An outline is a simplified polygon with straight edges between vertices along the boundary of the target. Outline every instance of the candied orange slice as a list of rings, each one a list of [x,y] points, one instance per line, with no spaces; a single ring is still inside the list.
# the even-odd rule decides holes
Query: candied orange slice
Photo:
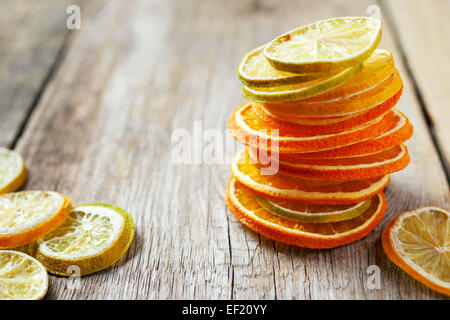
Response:
[[[296,162],[289,162],[279,159],[278,155],[274,154],[268,157],[266,152],[259,153],[255,150],[250,150],[250,156],[254,159],[260,158],[262,163],[272,163],[278,161],[279,165],[279,172],[286,175],[290,175],[302,178],[311,179],[338,180],[353,180],[377,177],[399,171],[405,168],[408,164],[410,160],[406,145],[399,145],[372,155],[346,158],[328,159],[300,159]]]
[[[273,113],[262,106],[257,104],[252,104],[255,113],[263,120],[269,123],[275,128],[282,128],[304,132],[308,134],[325,134],[342,132],[374,120],[383,115],[393,108],[397,103],[402,93],[402,89],[394,95],[394,96],[375,107],[368,110],[345,116],[330,118],[321,118],[319,117],[306,119],[286,118]]]
[[[232,136],[238,141],[245,145],[262,149],[269,149],[275,152],[285,153],[308,152],[327,150],[343,146],[354,144],[381,135],[390,129],[394,124],[402,120],[405,117],[395,110],[391,111],[383,116],[355,128],[342,132],[334,134],[326,134],[320,135],[308,134],[301,130],[288,129],[284,128],[275,128],[269,123],[262,120],[254,111],[250,104],[246,104],[236,110],[229,122],[228,127]]]
[[[381,192],[373,196],[369,207],[364,213],[350,220],[327,223],[311,223],[301,222],[281,217],[270,212],[259,205],[256,199],[256,194],[233,178],[231,178],[228,187],[226,198],[227,205],[234,216],[243,224],[253,230],[271,239],[293,245],[311,248],[331,248],[343,245],[357,241],[369,234],[378,224],[381,220],[386,209],[386,200],[383,193]]]
[[[324,101],[304,100],[300,100],[291,102],[275,103],[265,103],[261,105],[271,112],[279,115],[283,117],[310,117],[333,116],[346,115],[360,111],[366,110],[372,108],[389,99],[397,93],[403,86],[402,80],[397,70],[391,76],[374,87],[359,94],[356,94],[349,97],[343,97]]]
[[[231,170],[234,177],[240,182],[257,193],[263,195],[286,199],[300,200],[308,203],[323,204],[340,204],[357,203],[370,198],[381,191],[389,183],[389,175],[379,177],[357,180],[340,181],[322,180],[316,180],[300,178],[289,175],[284,175],[280,172],[270,175],[266,175],[262,174],[262,167],[254,162],[250,157],[248,151],[245,150],[238,153],[233,159],[231,165]]]
[[[403,213],[393,220],[384,230],[382,234],[382,242],[383,248],[386,254],[395,264],[412,277],[433,290],[450,296],[450,212],[436,207],[425,207]]]

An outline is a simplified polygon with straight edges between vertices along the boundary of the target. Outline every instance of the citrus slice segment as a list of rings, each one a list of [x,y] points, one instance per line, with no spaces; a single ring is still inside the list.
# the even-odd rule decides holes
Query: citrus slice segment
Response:
[[[390,260],[412,277],[433,290],[450,296],[450,212],[436,207],[425,207],[403,213],[389,223],[382,233],[382,244],[385,252]]]
[[[329,19],[316,22],[290,31],[278,37],[271,42],[264,48],[263,53],[276,69],[296,73],[327,72],[341,69],[360,64],[369,57],[378,45],[381,39],[382,22],[376,19],[365,17],[343,17]]]
[[[396,69],[395,73],[374,87],[355,95],[335,99],[320,101],[315,101],[301,100],[292,102],[276,103],[266,103],[262,104],[266,109],[273,113],[286,118],[293,117],[324,117],[350,115],[362,111],[374,108],[392,97],[402,89],[403,85],[401,77]]]
[[[69,214],[72,205],[70,200],[64,196],[55,192],[33,191],[24,191],[20,192],[10,193],[0,195],[0,248],[4,249],[18,247],[29,243],[41,237],[50,232],[62,224]]]
[[[226,199],[227,205],[234,216],[242,223],[251,229],[271,239],[293,245],[311,248],[331,248],[344,245],[358,240],[369,234],[378,224],[381,220],[386,209],[386,200],[382,192],[374,196],[371,200],[370,207],[361,215],[350,220],[330,223],[306,223],[284,218],[274,214],[261,207],[256,200],[256,195],[250,190],[232,178],[229,183]]]
[[[292,162],[302,161],[299,159],[325,159],[344,158],[374,154],[401,144],[410,139],[413,133],[413,127],[404,115],[399,111],[394,109],[396,113],[400,115],[397,122],[391,122],[387,131],[380,135],[370,139],[354,144],[332,149],[315,152],[303,153],[290,153],[292,154],[282,153],[279,154],[280,159]]]
[[[331,118],[321,118],[319,117],[306,119],[288,118],[280,116],[271,112],[259,104],[252,104],[254,112],[263,120],[275,128],[283,128],[293,130],[301,131],[307,134],[322,134],[339,133],[364,124],[374,120],[384,115],[396,105],[402,93],[402,89],[392,97],[373,108],[355,113],[350,115]]]
[[[260,159],[262,163],[270,163],[279,162],[279,171],[281,174],[310,179],[337,180],[353,180],[371,178],[393,173],[402,170],[409,164],[410,158],[406,146],[402,145],[398,145],[389,149],[371,155],[356,157],[332,159],[300,159],[296,162],[290,162],[279,159],[279,155],[275,154],[269,155],[265,152],[259,152],[255,150],[250,150],[250,154],[253,159]]]
[[[305,82],[299,84],[295,84],[272,87],[250,87],[243,84],[242,91],[243,97],[251,101],[264,103],[268,103],[292,101],[303,99],[314,96],[340,86],[353,78],[363,70],[362,64],[357,66],[348,68],[330,76],[328,76]]]
[[[105,269],[119,260],[129,248],[134,236],[134,225],[133,218],[121,208],[112,205],[95,203],[77,206],[73,209],[68,218],[61,226],[38,241],[29,245],[30,253],[45,266],[49,273],[64,276],[70,276],[70,266],[78,266],[81,276],[89,274]]]
[[[389,175],[373,178],[357,180],[339,181],[305,179],[268,171],[271,175],[262,174],[262,167],[254,162],[250,157],[246,149],[236,154],[231,163],[231,170],[234,177],[241,183],[260,195],[284,199],[289,199],[302,201],[307,203],[322,204],[341,204],[358,203],[368,199],[383,190],[389,181]]]
[[[319,205],[307,204],[300,201],[290,200],[283,200],[275,199],[271,200],[265,197],[259,196],[257,194],[256,199],[259,205],[266,210],[278,216],[302,222],[315,223],[326,223],[343,221],[352,219],[362,214],[370,207],[371,201],[370,199],[354,205]]]
[[[46,295],[48,288],[48,275],[43,265],[35,259],[21,252],[9,250],[0,250],[0,300],[40,300]]]
[[[296,74],[275,70],[262,53],[265,45],[253,50],[245,56],[238,68],[238,74],[239,78],[243,84],[252,87],[265,87],[276,86],[299,83],[309,81],[317,78],[324,77],[324,74],[316,74],[312,73],[304,74]]]
[[[17,153],[11,150],[4,148],[0,147],[0,194],[5,193],[13,192],[19,189],[25,183],[26,179],[26,169],[25,164],[21,156]]]
[[[317,135],[292,128],[275,128],[269,123],[261,119],[255,112],[250,104],[246,104],[236,110],[229,121],[228,126],[230,133],[238,142],[251,147],[256,147],[260,149],[269,149],[275,152],[285,153],[308,152],[327,150],[357,143],[380,135],[386,132],[396,123],[403,120],[404,116],[399,113],[395,109],[384,115],[360,126],[341,132],[333,134],[319,134]]]

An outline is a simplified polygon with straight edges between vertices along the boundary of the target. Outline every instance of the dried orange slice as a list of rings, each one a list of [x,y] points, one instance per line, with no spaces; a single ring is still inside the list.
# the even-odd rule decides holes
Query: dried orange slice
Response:
[[[304,132],[308,134],[326,134],[342,132],[364,124],[384,115],[396,105],[402,93],[402,89],[394,95],[394,96],[375,107],[368,110],[345,116],[341,116],[332,118],[321,118],[319,117],[306,119],[286,118],[273,113],[262,106],[258,104],[252,104],[254,112],[263,120],[275,128],[284,128]]]
[[[387,131],[380,135],[374,138],[350,145],[322,151],[305,153],[280,154],[279,157],[283,160],[293,162],[302,161],[298,159],[326,159],[343,158],[373,154],[388,149],[405,142],[413,135],[413,127],[405,116],[398,110],[394,109],[398,116],[397,121],[390,123]]]
[[[362,71],[363,67],[362,65],[356,65],[358,66],[348,68],[331,75],[306,82],[295,84],[272,87],[250,87],[243,84],[242,91],[242,96],[250,101],[268,103],[277,102],[294,101],[314,96],[335,88],[345,83],[353,78]]]
[[[389,175],[373,178],[358,180],[340,181],[304,179],[278,173],[270,175],[262,175],[261,166],[255,163],[249,156],[247,150],[237,153],[231,163],[231,170],[233,175],[238,181],[254,191],[262,195],[285,199],[290,199],[303,201],[308,203],[323,204],[340,204],[357,203],[368,199],[383,190],[389,181]]]
[[[292,102],[276,103],[266,103],[262,104],[266,109],[275,114],[285,117],[314,117],[347,115],[375,107],[394,96],[398,92],[402,89],[403,85],[400,75],[397,70],[388,78],[369,90],[363,92],[349,97],[344,97],[336,99],[315,101],[316,100],[301,100]]]
[[[4,148],[0,147],[0,194],[5,193],[13,192],[19,189],[25,183],[26,179],[26,169],[25,164],[21,156],[17,153],[11,150]]]
[[[33,191],[24,191],[20,192],[10,193],[0,195],[0,249],[5,249],[17,247],[30,243],[52,231],[64,222],[71,210],[71,201],[66,197],[55,192]]]
[[[269,149],[275,152],[285,153],[308,152],[326,150],[349,145],[378,136],[386,132],[395,123],[400,122],[403,116],[395,110],[391,111],[385,115],[365,124],[347,131],[331,134],[318,135],[308,134],[301,130],[289,130],[285,128],[275,128],[269,123],[262,120],[254,111],[250,104],[245,104],[236,110],[229,122],[228,127],[232,136],[238,141],[243,144],[252,147],[256,147],[260,149]]]
[[[265,45],[253,50],[244,57],[238,69],[238,74],[239,78],[244,85],[258,87],[268,87],[299,83],[313,80],[317,78],[324,77],[324,74],[316,74],[312,73],[302,74],[297,74],[285,72],[274,69],[267,59],[265,57],[262,52],[265,46]]]
[[[281,217],[302,222],[313,223],[326,223],[350,220],[361,215],[370,207],[371,201],[370,199],[366,200],[355,205],[322,205],[308,204],[300,201],[269,198],[256,195],[256,200],[261,207],[270,212]]]
[[[326,72],[341,69],[360,64],[368,58],[380,43],[382,23],[376,19],[365,17],[340,17],[319,21],[290,31],[276,38],[266,46],[263,52],[266,57],[276,69],[295,73]]]
[[[376,177],[396,172],[402,170],[408,165],[410,160],[406,146],[402,145],[398,145],[389,149],[370,155],[346,158],[328,159],[300,159],[296,162],[289,162],[279,159],[278,155],[267,156],[266,152],[260,153],[254,150],[250,150],[250,156],[254,159],[260,158],[262,163],[272,163],[278,161],[279,165],[279,173],[309,179],[338,180],[355,180]]]
[[[450,296],[450,212],[436,207],[426,207],[403,213],[392,221],[384,230],[382,234],[382,244],[385,252],[390,260],[412,277],[433,290]]]
[[[274,214],[266,210],[257,203],[255,193],[232,178],[229,183],[226,199],[227,205],[234,216],[243,224],[253,230],[271,239],[293,245],[311,248],[332,248],[354,242],[368,235],[378,224],[381,220],[386,209],[386,200],[383,193],[381,192],[373,197],[369,208],[361,215],[353,219],[339,222],[327,223],[306,223],[284,218]]]

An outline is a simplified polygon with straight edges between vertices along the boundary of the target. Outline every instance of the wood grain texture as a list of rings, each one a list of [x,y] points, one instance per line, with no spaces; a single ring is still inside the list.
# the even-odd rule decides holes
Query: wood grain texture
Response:
[[[406,170],[393,176],[387,191],[389,205],[385,220],[367,238],[356,243],[331,250],[312,250],[294,247],[271,241],[242,226],[226,209],[223,196],[230,173],[227,165],[212,164],[176,165],[171,160],[171,133],[178,128],[193,130],[195,120],[202,121],[203,129],[218,129],[225,133],[226,120],[242,101],[236,68],[243,55],[251,49],[296,26],[332,16],[363,15],[370,1],[193,1],[89,1],[83,11],[83,28],[71,35],[63,61],[48,84],[17,145],[17,149],[25,158],[31,175],[26,189],[52,189],[68,195],[74,202],[108,202],[123,207],[135,217],[137,236],[125,257],[113,267],[99,273],[82,278],[79,289],[68,289],[68,279],[51,277],[48,299],[260,299],[434,299],[443,298],[412,279],[387,260],[380,245],[380,232],[390,219],[405,210],[431,204],[449,208],[449,189],[416,97],[404,68],[390,25],[385,23],[382,46],[392,50],[405,81],[405,91],[399,107],[410,117],[417,131],[409,145],[413,162]],[[366,286],[368,265],[379,265],[381,272],[381,290],[371,290]]]
[[[408,1],[404,0],[396,1],[390,0],[382,2],[384,8],[389,11],[395,26],[405,56],[408,62],[408,66],[416,82],[417,88],[422,97],[425,109],[430,118],[432,128],[436,135],[439,146],[442,150],[446,170],[450,170],[450,127],[448,123],[450,116],[450,63],[448,57],[450,50],[450,38],[448,34],[450,23],[448,16],[450,12],[450,2],[446,0],[434,0],[430,1],[422,0]]]
[[[57,62],[58,54],[62,49],[69,30],[64,26],[67,17],[66,9],[69,4],[80,4],[80,1],[39,0],[35,1],[19,0],[6,0],[0,2],[0,139],[0,146],[11,146],[25,123],[30,112],[44,84],[51,73],[52,68]]]

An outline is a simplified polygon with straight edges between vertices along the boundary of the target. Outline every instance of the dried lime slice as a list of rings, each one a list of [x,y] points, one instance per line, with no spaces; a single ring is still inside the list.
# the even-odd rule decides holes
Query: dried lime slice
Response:
[[[276,69],[296,73],[312,73],[331,72],[360,64],[369,57],[378,45],[381,39],[382,22],[376,19],[367,17],[340,17],[319,21],[288,32],[278,37],[268,44],[262,52]]]
[[[243,84],[252,87],[268,87],[292,84],[304,82],[319,78],[325,75],[320,73],[296,74],[280,71],[273,68],[262,52],[265,46],[261,46],[247,54],[242,61],[238,69],[238,74],[239,78]]]
[[[71,276],[71,267],[78,266],[81,276],[93,273],[109,267],[121,258],[128,249],[133,239],[135,230],[133,219],[130,214],[118,207],[106,204],[85,204],[74,208],[65,222],[58,228],[38,241],[29,245],[29,251],[34,257],[43,263],[48,272],[58,275]]]
[[[315,223],[326,223],[343,221],[352,219],[361,215],[370,207],[371,203],[370,199],[359,203],[355,205],[325,205],[309,204],[299,201],[274,199],[270,200],[261,196],[256,196],[257,201],[260,206],[272,213],[282,217],[302,222]]]
[[[289,85],[274,87],[249,87],[244,84],[242,91],[243,96],[250,101],[264,103],[283,102],[300,100],[323,93],[345,83],[353,78],[362,71],[364,65],[358,65],[356,66],[345,69],[333,75],[298,84]]]

